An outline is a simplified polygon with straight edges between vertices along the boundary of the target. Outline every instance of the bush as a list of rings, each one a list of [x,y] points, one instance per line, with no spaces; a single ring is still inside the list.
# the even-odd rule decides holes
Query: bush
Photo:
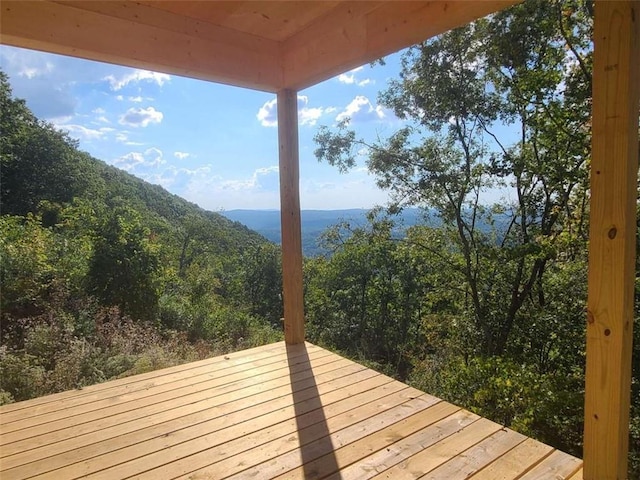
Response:
[[[577,456],[581,456],[583,409],[583,388],[581,372],[566,372],[562,374],[542,374],[530,365],[520,364],[504,358],[497,357],[483,358],[477,357],[467,363],[459,360],[452,360],[448,363],[439,363],[431,358],[414,368],[410,381],[415,386],[503,425]]]
[[[126,317],[122,317],[115,306],[109,309],[99,309],[93,316],[94,327],[91,336],[85,336],[86,313],[75,318],[66,313],[54,312],[27,319],[15,320],[5,317],[3,321],[10,322],[13,327],[3,339],[3,344],[0,348],[0,401],[6,403],[77,388],[124,376],[141,373],[211,356],[215,352],[211,347],[201,342],[195,345],[188,342],[185,335],[172,332],[163,332],[151,325],[137,323]]]
[[[228,307],[220,307],[209,316],[205,321],[203,327],[203,339],[211,342],[217,349],[225,351],[250,348],[255,346],[280,340],[282,335],[266,323],[242,311]]]

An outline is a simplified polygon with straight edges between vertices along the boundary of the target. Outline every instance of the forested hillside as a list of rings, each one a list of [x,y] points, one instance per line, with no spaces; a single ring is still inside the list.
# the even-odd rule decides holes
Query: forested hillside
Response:
[[[73,140],[50,125],[35,118],[22,100],[13,99],[6,76],[0,73],[0,157],[1,165],[0,270],[2,277],[0,336],[0,402],[24,399],[234,349],[247,347],[280,338],[281,280],[278,247],[242,225],[198,207],[79,151]]]

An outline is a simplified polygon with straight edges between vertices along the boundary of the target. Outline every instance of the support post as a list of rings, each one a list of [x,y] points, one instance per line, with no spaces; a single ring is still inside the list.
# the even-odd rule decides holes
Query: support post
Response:
[[[297,91],[286,89],[278,92],[277,97],[277,106],[279,149],[279,166],[281,209],[282,255],[285,343],[290,344],[304,343],[304,318],[301,231],[299,190],[299,156],[297,106]]]
[[[633,328],[636,239],[636,212],[638,157],[638,120],[640,95],[640,2],[628,1],[595,1],[592,137],[591,192],[588,291],[584,451],[584,478],[592,480],[627,479],[630,391]]]

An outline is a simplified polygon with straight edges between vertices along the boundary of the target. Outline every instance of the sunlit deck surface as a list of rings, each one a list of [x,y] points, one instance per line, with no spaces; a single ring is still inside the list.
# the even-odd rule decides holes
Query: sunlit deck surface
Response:
[[[66,479],[79,478],[219,479],[226,478],[317,478],[350,479],[380,478],[481,479],[582,479],[582,461],[469,412],[311,344],[291,346],[279,343],[1,407],[1,446],[0,476],[3,480],[34,478]]]

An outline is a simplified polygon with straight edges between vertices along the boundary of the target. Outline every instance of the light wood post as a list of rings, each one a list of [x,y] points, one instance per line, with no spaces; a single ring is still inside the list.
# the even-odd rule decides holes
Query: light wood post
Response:
[[[590,480],[627,479],[630,392],[636,240],[636,214],[638,151],[638,119],[640,96],[640,3],[631,1],[596,1],[595,6],[591,185],[588,293],[584,452],[584,478]]]
[[[295,344],[304,342],[304,317],[301,230],[299,188],[299,158],[298,135],[297,102],[297,91],[287,89],[278,92],[277,100],[279,149],[279,165],[281,208],[282,254],[285,340],[287,344]]]

